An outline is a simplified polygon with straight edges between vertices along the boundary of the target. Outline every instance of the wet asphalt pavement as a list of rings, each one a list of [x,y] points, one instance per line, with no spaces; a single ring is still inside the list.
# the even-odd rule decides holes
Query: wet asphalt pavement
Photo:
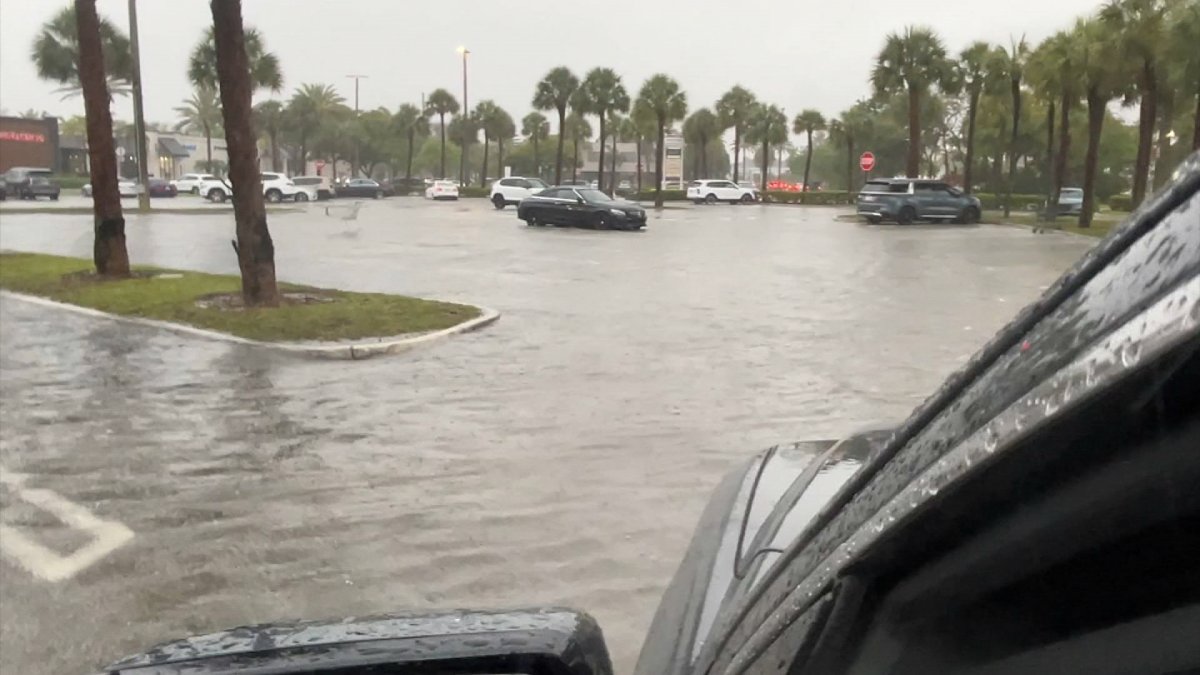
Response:
[[[306,360],[0,300],[0,467],[134,532],[132,540],[64,581],[45,582],[5,558],[0,564],[0,671],[28,673],[83,672],[164,639],[252,622],[427,608],[569,605],[593,612],[605,630],[619,672],[630,672],[649,620],[713,485],[733,463],[774,442],[825,437],[900,418],[1093,242],[1005,227],[872,227],[836,220],[839,210],[815,207],[683,207],[656,212],[642,234],[531,228],[479,201],[442,204],[395,199],[365,203],[356,221],[324,214],[324,203],[270,216],[280,279],[364,291],[390,291],[487,305],[504,315],[487,329],[402,355],[355,363]],[[135,262],[235,273],[231,215],[129,217],[129,248]],[[7,215],[0,209],[0,248],[89,256],[92,239],[89,216]],[[88,540],[4,484],[0,522],[64,556]]]

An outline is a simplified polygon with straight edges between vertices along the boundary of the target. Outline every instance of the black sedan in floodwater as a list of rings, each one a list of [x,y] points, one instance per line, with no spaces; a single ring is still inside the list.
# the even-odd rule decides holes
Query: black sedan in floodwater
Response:
[[[524,199],[519,203],[517,216],[531,226],[545,225],[570,226],[597,229],[637,230],[646,227],[646,211],[636,203],[612,198],[600,190],[573,186],[556,186]]]

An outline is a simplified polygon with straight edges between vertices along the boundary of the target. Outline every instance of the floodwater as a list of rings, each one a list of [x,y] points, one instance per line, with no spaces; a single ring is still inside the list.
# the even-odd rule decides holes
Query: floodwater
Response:
[[[358,290],[397,292],[487,305],[504,314],[493,326],[406,354],[361,362],[311,361],[41,308],[13,299],[0,300],[0,465],[28,488],[44,488],[134,532],[130,542],[64,581],[46,582],[6,557],[0,564],[0,671],[30,673],[84,672],[165,639],[253,622],[429,608],[567,605],[593,612],[604,628],[619,673],[630,671],[656,604],[685,547],[710,490],[733,464],[774,443],[838,435],[899,419],[1092,244],[1088,240],[1003,227],[873,227],[839,220],[836,208],[747,206],[681,207],[655,212],[643,233],[524,228],[511,208],[498,213],[482,201],[432,204],[409,198],[365,202],[355,221],[318,203],[270,216],[281,280]],[[232,216],[217,208],[214,215],[157,214],[129,219],[129,249],[136,263],[235,273]],[[89,256],[90,217],[6,214],[0,208],[0,248]],[[64,556],[88,539],[25,501],[7,485],[0,492],[1,522]]]

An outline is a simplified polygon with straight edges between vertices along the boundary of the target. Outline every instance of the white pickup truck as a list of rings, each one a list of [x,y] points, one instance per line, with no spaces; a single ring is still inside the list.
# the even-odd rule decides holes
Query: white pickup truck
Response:
[[[287,200],[293,200],[297,202],[316,201],[318,196],[317,191],[317,186],[308,185],[300,186],[294,184],[285,174],[264,172],[261,176],[264,197],[269,202],[275,203]],[[231,198],[233,194],[232,185],[224,178],[216,178],[209,180],[204,180],[198,186],[198,192],[208,200],[219,203]]]

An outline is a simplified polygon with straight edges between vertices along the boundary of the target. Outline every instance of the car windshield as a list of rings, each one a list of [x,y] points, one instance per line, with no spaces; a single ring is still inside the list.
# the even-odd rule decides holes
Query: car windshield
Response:
[[[129,672],[108,666],[130,651],[197,632],[277,621],[390,615],[395,627],[432,637],[406,654],[413,659],[502,620],[424,624],[403,617],[435,608],[577,606],[604,624],[614,674],[643,675],[774,672],[808,675],[796,655],[842,664],[808,671],[994,672],[975,652],[1008,656],[1028,635],[996,630],[996,644],[929,640],[963,649],[942,668],[854,667],[840,649],[864,643],[890,653],[892,635],[867,642],[856,606],[907,618],[917,601],[889,604],[881,589],[940,588],[946,603],[958,602],[956,557],[933,541],[975,542],[994,500],[1054,501],[1035,491],[1061,463],[1031,442],[1015,466],[986,451],[964,457],[995,490],[961,509],[957,487],[885,527],[941,516],[912,542],[898,534],[876,558],[816,535],[876,534],[857,520],[887,512],[852,502],[852,490],[881,497],[901,485],[875,479],[892,460],[934,479],[956,433],[986,443],[1026,421],[993,425],[975,405],[941,409],[982,390],[988,405],[1011,405],[1051,372],[1073,391],[1028,405],[1029,418],[1077,406],[1100,429],[1119,423],[1131,407],[1095,403],[1088,381],[1140,388],[1193,367],[1167,363],[1146,382],[1132,371],[1149,360],[1134,345],[1088,331],[1105,320],[1137,313],[1119,283],[1145,275],[1140,290],[1168,283],[1159,269],[1199,257],[1200,243],[1123,222],[1184,203],[1166,193],[1195,149],[1198,0],[1100,0],[932,3],[838,2],[778,6],[617,2],[578,7],[462,2],[426,6],[397,2],[0,0],[0,188],[0,673]],[[1082,278],[1073,265],[1131,259],[1109,233],[1159,245],[1143,266],[1089,289],[1084,312],[1040,317]],[[251,660],[314,633],[267,630],[190,644],[245,651],[230,668],[278,673]],[[1094,575],[1030,590],[1147,588],[1147,606],[1186,587],[1169,577]],[[460,654],[584,644],[567,633],[543,640],[556,621],[534,617],[515,640],[470,637]],[[566,671],[532,660],[377,667],[378,672]],[[891,554],[930,543],[925,562],[946,561],[946,576],[914,580],[884,567]],[[879,464],[838,444],[865,428],[897,434]],[[1052,553],[1016,542],[976,555],[1004,573],[1012,559],[1056,560]],[[910,626],[992,620],[988,613],[947,606],[944,617]],[[845,558],[856,565],[800,589],[801,578]],[[785,609],[818,602],[819,615],[777,626]],[[1097,351],[1095,367],[1058,373],[1084,347]],[[1095,510],[1090,527],[1122,526],[1123,512]],[[331,652],[309,645],[328,672],[345,672]],[[1149,320],[1192,331],[1196,315]],[[904,420],[947,434],[920,442]],[[966,381],[991,367],[1006,385]],[[761,478],[752,473],[766,448],[778,448]],[[1013,513],[1011,533],[1043,532]],[[1030,334],[1008,342],[995,336],[1010,324]],[[1164,404],[1161,419],[1181,418],[1190,408]],[[1029,611],[1030,627],[1058,621]]]

